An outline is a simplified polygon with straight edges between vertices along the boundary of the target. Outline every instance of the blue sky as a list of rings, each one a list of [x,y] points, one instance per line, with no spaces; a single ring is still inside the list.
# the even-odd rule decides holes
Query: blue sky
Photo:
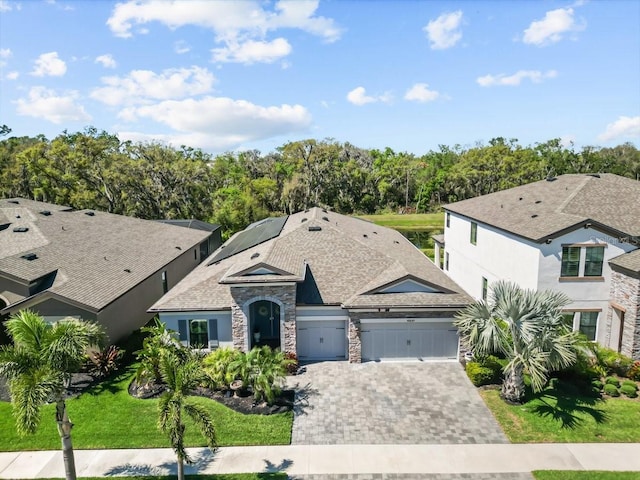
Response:
[[[90,125],[131,140],[154,141],[197,147],[212,153],[255,148],[265,153],[287,142],[307,138],[331,138],[365,148],[391,148],[421,155],[441,144],[469,146],[499,136],[518,139],[524,146],[558,137],[577,146],[612,146],[628,141],[640,146],[640,2],[632,0],[586,1],[349,1],[124,1],[0,1],[0,124],[7,124],[15,135],[55,137],[65,129],[73,133]]]

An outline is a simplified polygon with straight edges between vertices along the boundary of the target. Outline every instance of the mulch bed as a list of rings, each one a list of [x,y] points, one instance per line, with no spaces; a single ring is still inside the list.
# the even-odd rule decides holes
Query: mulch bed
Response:
[[[230,391],[222,391],[199,387],[193,393],[193,395],[209,398],[218,402],[237,412],[244,414],[254,414],[267,415],[287,412],[293,408],[294,398],[294,390],[284,390],[276,399],[273,405],[269,405],[265,402],[256,402],[255,397],[249,392],[244,395],[235,395]],[[159,397],[166,389],[165,385],[152,383],[144,385],[139,385],[134,379],[129,386],[129,394],[137,398],[146,399]]]

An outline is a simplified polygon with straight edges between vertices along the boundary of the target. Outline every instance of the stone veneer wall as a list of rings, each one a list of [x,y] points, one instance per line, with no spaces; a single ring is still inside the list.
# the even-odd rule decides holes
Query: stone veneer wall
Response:
[[[624,317],[624,325],[622,334],[621,353],[631,357],[636,360],[640,360],[640,274],[636,277],[612,269],[610,300],[625,308]],[[613,314],[611,306],[608,313],[608,320],[610,319]],[[608,327],[611,328],[611,322],[608,321]]]
[[[453,319],[453,313],[449,311],[434,311],[422,312],[418,311],[410,312],[359,312],[349,311],[348,346],[348,358],[350,363],[362,363],[361,319],[371,319],[380,318],[384,319],[405,318],[449,318]]]
[[[283,347],[283,351],[296,353],[296,331],[295,316],[296,294],[296,284],[284,286],[256,285],[233,287],[229,288],[235,303],[231,306],[232,316],[232,335],[234,347],[243,351],[247,350],[247,332],[249,321],[247,316],[249,305],[255,301],[264,300],[274,301],[276,303],[280,303],[281,313],[284,312],[284,326],[281,330],[281,339]]]

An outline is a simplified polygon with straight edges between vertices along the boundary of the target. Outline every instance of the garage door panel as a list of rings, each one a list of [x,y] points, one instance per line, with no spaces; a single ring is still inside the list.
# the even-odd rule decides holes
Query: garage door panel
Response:
[[[297,326],[297,349],[299,360],[321,360],[342,359],[346,359],[346,335],[345,322],[333,320],[323,321],[317,321],[299,322]]]
[[[453,359],[457,357],[458,343],[457,330],[448,322],[426,323],[398,323],[364,324],[362,330],[362,354],[363,360],[405,359],[413,358],[436,359]]]

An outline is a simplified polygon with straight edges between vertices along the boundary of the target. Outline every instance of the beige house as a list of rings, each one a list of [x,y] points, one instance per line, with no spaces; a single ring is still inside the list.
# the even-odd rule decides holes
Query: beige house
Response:
[[[204,230],[171,225],[90,210],[75,211],[67,207],[19,198],[0,200],[0,315],[2,319],[22,309],[33,309],[50,321],[69,316],[100,322],[106,329],[111,341],[117,341],[145,324],[153,315],[146,311],[151,305],[201,262],[201,251],[209,251],[209,240],[219,234],[214,227]]]
[[[213,349],[222,346],[230,346],[246,351],[254,346],[267,344],[294,353],[302,360],[347,359],[352,362],[373,361],[384,359],[458,359],[458,334],[452,323],[454,314],[472,299],[400,233],[357,218],[341,215],[317,207],[287,216],[265,219],[238,233],[150,308],[170,328],[178,331],[182,342],[188,345]]]

